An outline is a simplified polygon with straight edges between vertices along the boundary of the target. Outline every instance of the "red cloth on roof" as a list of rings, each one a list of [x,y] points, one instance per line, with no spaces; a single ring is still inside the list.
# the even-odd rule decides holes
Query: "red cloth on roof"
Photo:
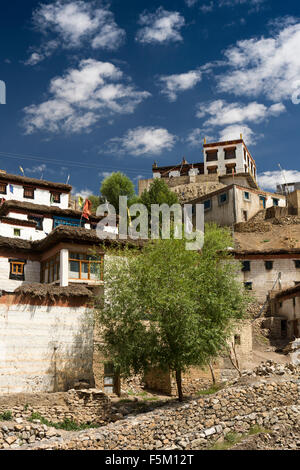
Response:
[[[88,220],[89,220],[89,216],[91,215],[91,208],[92,204],[90,200],[86,199],[83,210],[82,217]]]

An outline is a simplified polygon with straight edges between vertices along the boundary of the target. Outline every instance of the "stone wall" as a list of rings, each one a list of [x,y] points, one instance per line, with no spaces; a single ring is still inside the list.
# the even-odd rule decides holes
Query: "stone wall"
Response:
[[[102,424],[109,419],[111,410],[111,403],[109,398],[102,392],[94,389],[88,389],[86,390],[71,390],[67,392],[51,393],[21,394],[4,395],[0,397],[0,415],[6,412],[11,412],[12,418],[21,418],[25,420],[32,417],[32,413],[37,413],[49,421],[55,423],[62,422],[67,419],[75,422],[79,424],[84,423],[91,423]]]
[[[300,410],[300,403],[297,379],[293,379],[281,382],[265,379],[265,383],[248,384],[223,390],[208,398],[201,398],[182,404],[177,403],[137,417],[133,416],[116,423],[110,424],[101,429],[85,431],[79,434],[73,433],[69,434],[62,442],[56,441],[33,447],[37,449],[72,449],[125,450],[182,449],[186,450],[206,448],[230,432],[237,432],[246,433],[254,424],[269,428],[282,421],[296,422],[299,418]]]

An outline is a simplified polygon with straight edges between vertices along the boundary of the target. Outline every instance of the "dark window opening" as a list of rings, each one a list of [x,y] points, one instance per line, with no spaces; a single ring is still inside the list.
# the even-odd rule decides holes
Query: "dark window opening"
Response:
[[[253,290],[253,283],[251,282],[245,282],[244,285],[246,290]]]
[[[287,335],[287,320],[281,320],[281,335],[284,339]]]
[[[226,174],[232,174],[236,173],[236,165],[226,165]]]
[[[28,216],[28,220],[30,220],[34,222],[36,222],[36,230],[43,230],[43,219],[44,221],[43,217],[39,216]]]
[[[204,210],[207,211],[211,209],[212,207],[211,200],[206,200],[208,201],[204,201]]]
[[[21,236],[21,230],[20,229],[16,229],[15,227],[14,232],[14,236],[19,237]]]
[[[241,345],[241,336],[239,335],[235,335],[234,338],[234,344],[237,345]]]
[[[223,193],[225,194],[221,194],[219,197],[219,203],[220,205],[226,203],[228,199],[228,197],[227,193]]]
[[[247,272],[251,270],[251,265],[250,261],[243,261],[242,264],[243,265],[242,270],[243,272]]]
[[[217,161],[218,159],[218,152],[217,150],[215,151],[207,151],[206,154],[206,161],[208,162]]]
[[[279,199],[273,198],[273,206],[278,207],[279,205]]]
[[[236,149],[226,149],[224,150],[225,154],[225,159],[235,159],[236,157]]]
[[[6,184],[2,184],[1,182],[0,187],[0,194],[7,194],[7,186]]]
[[[265,265],[266,270],[272,270],[273,268],[273,261],[267,261],[266,260]]]
[[[50,197],[51,203],[60,203],[61,201],[61,194],[59,193],[52,192]]]
[[[244,199],[248,201],[250,200],[250,193],[248,192],[244,192]]]
[[[218,167],[207,167],[208,174],[217,174],[218,170]]]
[[[295,266],[296,269],[300,269],[300,260],[294,260]]]
[[[248,212],[244,210],[243,211],[243,218],[246,223],[248,220]]]
[[[24,187],[24,198],[29,199],[34,199],[34,189],[32,188],[28,188]]]

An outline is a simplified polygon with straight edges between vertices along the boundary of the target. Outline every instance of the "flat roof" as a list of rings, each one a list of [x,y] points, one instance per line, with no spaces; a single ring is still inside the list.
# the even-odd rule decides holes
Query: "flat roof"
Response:
[[[8,184],[12,183],[16,183],[22,185],[34,186],[40,188],[52,190],[51,189],[59,190],[68,193],[72,191],[72,186],[66,184],[53,182],[45,180],[27,177],[19,175],[10,174],[5,172],[0,172],[0,182],[6,183]]]

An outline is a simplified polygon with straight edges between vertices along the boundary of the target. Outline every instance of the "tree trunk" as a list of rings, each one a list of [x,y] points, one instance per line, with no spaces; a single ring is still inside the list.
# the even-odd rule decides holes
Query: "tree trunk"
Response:
[[[212,378],[212,379],[214,386],[216,383],[216,379],[215,377],[213,368],[211,362],[209,362],[209,366]]]
[[[179,402],[182,402],[183,400],[182,383],[181,370],[176,370],[176,381],[177,385],[178,395]]]

